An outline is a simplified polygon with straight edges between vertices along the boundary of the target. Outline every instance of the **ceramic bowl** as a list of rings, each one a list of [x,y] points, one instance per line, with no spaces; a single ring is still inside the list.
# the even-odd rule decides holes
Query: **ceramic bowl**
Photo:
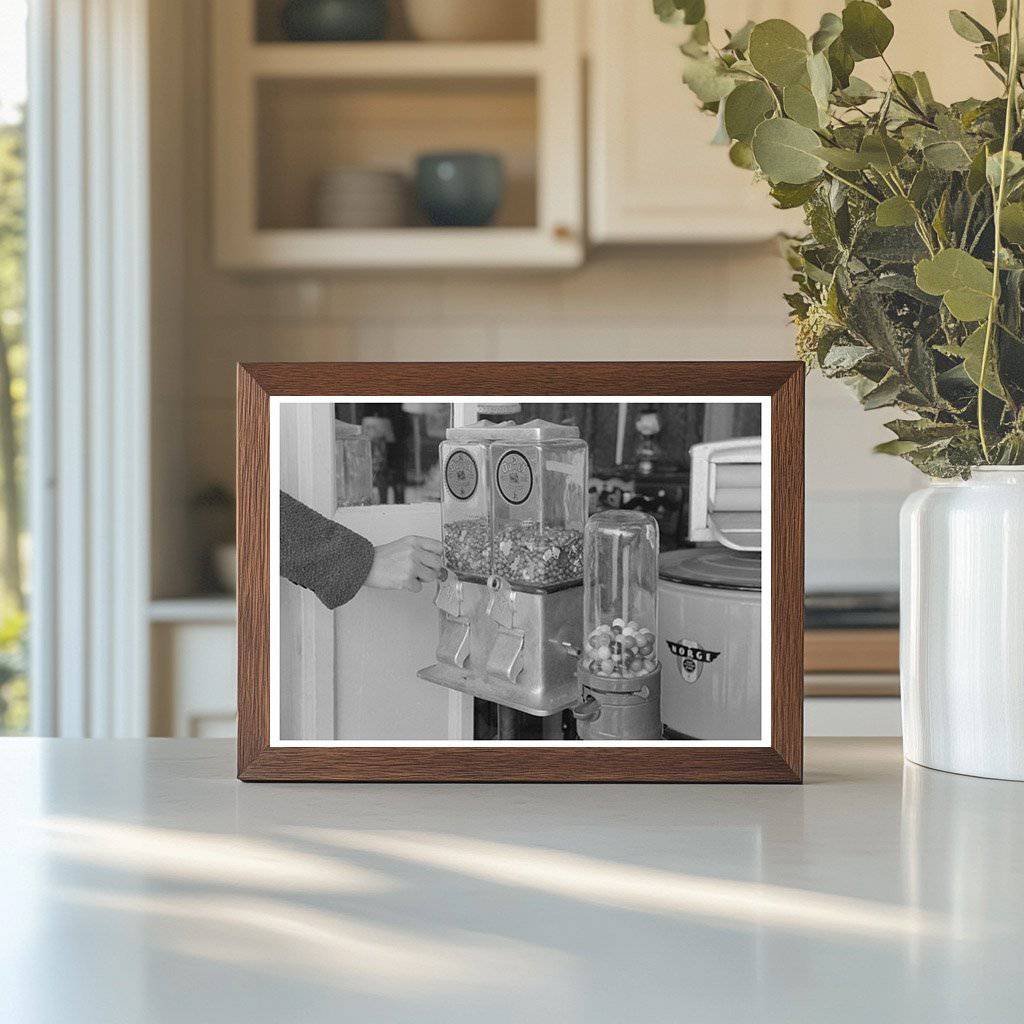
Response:
[[[417,39],[428,41],[478,41],[521,40],[534,38],[535,6],[530,0],[404,0],[404,10],[410,29]]]
[[[416,190],[419,204],[433,226],[474,227],[487,225],[492,221],[502,200],[504,189],[504,171],[502,159],[496,154],[477,152],[441,152],[422,154],[416,162]]]
[[[315,209],[315,222],[318,227],[350,229],[396,228],[405,226],[409,219],[409,186],[407,178],[398,172],[356,167],[352,168],[338,168],[324,175],[320,182],[314,199]]]
[[[387,26],[387,0],[287,0],[281,14],[282,29],[286,38],[293,41],[313,42],[358,41],[378,40],[383,37]]]

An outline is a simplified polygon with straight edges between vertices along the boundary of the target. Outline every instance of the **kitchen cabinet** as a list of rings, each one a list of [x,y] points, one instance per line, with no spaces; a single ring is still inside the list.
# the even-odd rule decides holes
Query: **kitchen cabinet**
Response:
[[[372,42],[293,42],[282,39],[273,0],[220,0],[211,6],[214,255],[219,267],[235,269],[390,267],[554,267],[578,265],[583,255],[582,166],[582,90],[579,0],[519,0],[535,10],[533,38],[491,42],[424,42],[409,38],[399,18],[394,37]],[[409,178],[421,152],[476,150],[498,153],[506,171],[504,194],[494,225],[470,228],[431,227],[408,200],[404,227],[318,227],[314,198],[324,176],[340,168],[397,171]]]
[[[689,27],[662,24],[653,14],[649,3],[617,0],[590,0],[588,23],[588,195],[589,231],[592,242],[720,242],[764,239],[801,224],[799,210],[783,214],[771,207],[765,183],[753,183],[750,173],[730,164],[725,147],[709,145],[716,129],[715,120],[698,110],[696,102],[682,82],[678,45],[687,38]],[[744,0],[711,8],[711,17],[734,28],[749,20],[783,17],[803,25],[817,24],[821,4],[800,0]]]
[[[590,0],[588,11],[588,207],[590,240],[596,243],[669,242],[697,243],[759,240],[802,227],[801,211],[776,211],[769,201],[766,184],[753,182],[750,173],[730,165],[725,148],[709,145],[716,128],[714,119],[699,111],[695,100],[682,82],[678,44],[687,38],[688,27],[661,24],[646,1]],[[953,34],[944,9],[921,3],[902,3],[886,10],[897,28],[889,56],[894,67],[927,70],[939,100],[992,95],[997,83],[973,56],[971,46]],[[741,26],[748,19],[786,18],[808,33],[816,28],[822,11],[843,6],[807,0],[738,0],[734,3],[709,5],[714,31]],[[993,16],[988,0],[974,0],[961,6],[988,24]],[[859,64],[858,74],[869,79],[886,73],[877,60],[878,69]]]

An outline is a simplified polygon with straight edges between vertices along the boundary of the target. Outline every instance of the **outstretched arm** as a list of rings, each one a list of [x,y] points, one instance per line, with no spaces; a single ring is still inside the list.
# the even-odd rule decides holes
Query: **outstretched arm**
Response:
[[[352,599],[362,586],[386,589],[404,589],[415,593],[421,591],[423,583],[438,579],[442,569],[442,546],[438,541],[424,537],[408,536],[375,548],[367,539],[315,511],[281,491],[280,568],[281,575],[298,585],[314,592],[323,604],[332,609],[339,607]]]

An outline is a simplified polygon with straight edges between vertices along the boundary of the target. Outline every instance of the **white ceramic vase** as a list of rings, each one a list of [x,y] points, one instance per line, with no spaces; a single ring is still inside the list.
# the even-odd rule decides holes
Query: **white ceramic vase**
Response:
[[[986,467],[975,469],[970,480],[938,481],[908,497],[901,511],[901,623],[900,654],[904,755],[923,766],[964,774],[1024,781],[1024,467]]]

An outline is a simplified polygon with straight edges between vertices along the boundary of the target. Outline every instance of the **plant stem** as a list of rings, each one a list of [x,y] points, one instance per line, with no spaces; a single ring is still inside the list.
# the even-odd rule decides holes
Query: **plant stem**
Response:
[[[978,426],[983,455],[987,464],[992,462],[984,422],[984,388],[994,326],[998,309],[1001,244],[1001,215],[1005,197],[1008,154],[1012,135],[1012,127],[1016,111],[1016,90],[1018,82],[1019,50],[1019,26],[1020,0],[1011,0],[1009,15],[1010,53],[1006,100],[1006,108],[998,189],[995,199],[994,214],[994,236],[993,271],[990,304],[979,373],[978,392]]]
[[[904,102],[906,106],[920,117],[927,119],[927,114],[919,105],[913,97],[906,93],[896,80],[895,76],[895,72],[883,54],[879,55],[890,74],[890,83],[892,88],[894,88]],[[930,126],[931,122],[926,120],[925,123]]]
[[[853,189],[863,195],[876,205],[879,201],[878,198],[859,185],[835,174],[827,168],[822,169],[824,173],[835,180]]]

